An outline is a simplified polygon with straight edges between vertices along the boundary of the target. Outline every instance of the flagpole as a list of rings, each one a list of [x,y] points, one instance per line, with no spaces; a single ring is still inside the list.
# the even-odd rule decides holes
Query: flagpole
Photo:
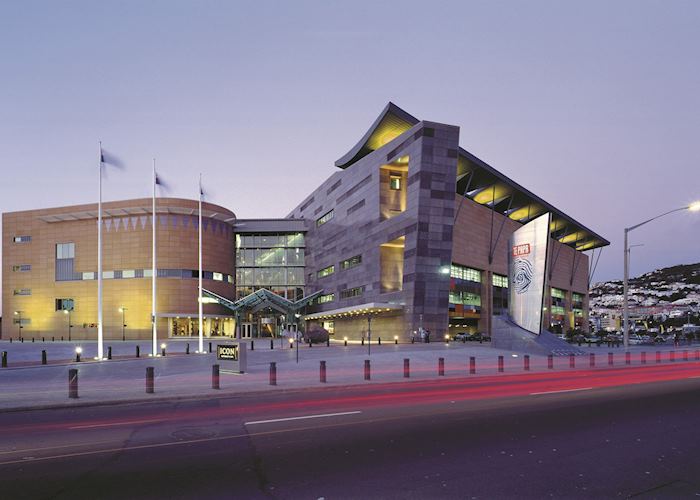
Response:
[[[201,174],[200,172],[199,186],[198,227],[198,257],[199,261],[198,284],[199,298],[198,303],[199,325],[199,340],[198,353],[204,353],[203,340],[203,307],[202,276],[203,272],[202,245],[202,191]]]
[[[155,165],[155,157],[153,160],[153,180],[152,209],[152,356],[156,358],[157,352],[157,338],[156,303],[156,280],[157,276],[156,255],[156,227],[157,223],[156,206],[156,189],[157,179]]]
[[[98,286],[98,316],[97,320],[98,336],[98,345],[97,360],[103,360],[103,291],[102,250],[102,181],[103,157],[101,145],[101,140],[99,143],[99,164],[98,187],[98,270],[97,274]]]

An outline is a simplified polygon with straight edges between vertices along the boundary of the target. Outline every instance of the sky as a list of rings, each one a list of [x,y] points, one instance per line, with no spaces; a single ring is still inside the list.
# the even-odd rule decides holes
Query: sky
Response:
[[[106,200],[149,196],[151,160],[155,157],[160,175],[172,185],[171,196],[196,198],[198,173],[202,173],[210,201],[229,207],[240,217],[283,217],[336,169],[332,164],[358,141],[389,100],[419,118],[460,126],[460,145],[612,242],[602,252],[593,280],[621,279],[623,228],[700,198],[700,1],[678,1],[380,1],[109,1],[13,2],[0,0],[0,212],[96,202],[98,140],[128,166],[124,171],[110,172],[103,189]],[[664,266],[700,261],[700,213],[679,212],[629,233],[633,245],[630,274],[637,275]]]

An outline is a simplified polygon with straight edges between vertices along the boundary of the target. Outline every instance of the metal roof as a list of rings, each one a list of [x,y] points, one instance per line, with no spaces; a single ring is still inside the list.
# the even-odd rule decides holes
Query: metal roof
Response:
[[[85,210],[54,213],[37,216],[38,219],[48,223],[65,222],[79,220],[98,219],[98,211],[96,210]],[[113,208],[102,208],[102,218],[110,218],[143,215],[150,215],[153,208],[149,205]],[[194,208],[171,206],[156,206],[156,214],[198,215],[198,210]],[[202,209],[202,217],[214,219],[233,225],[236,220],[235,216],[215,210],[210,210]]]

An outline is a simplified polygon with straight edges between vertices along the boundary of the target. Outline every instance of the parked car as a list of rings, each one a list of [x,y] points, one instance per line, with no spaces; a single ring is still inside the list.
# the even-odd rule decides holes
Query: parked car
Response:
[[[464,342],[469,339],[467,338],[471,335],[467,332],[460,332],[456,334],[452,337],[453,342],[454,341],[460,341]]]

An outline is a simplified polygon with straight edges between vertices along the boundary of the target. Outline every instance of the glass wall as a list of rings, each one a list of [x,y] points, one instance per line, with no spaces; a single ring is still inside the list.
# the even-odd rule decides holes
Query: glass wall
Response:
[[[236,298],[239,299],[261,288],[266,288],[281,296],[291,300],[299,300],[304,296],[305,274],[305,245],[303,233],[245,234],[238,233],[236,237]]]

